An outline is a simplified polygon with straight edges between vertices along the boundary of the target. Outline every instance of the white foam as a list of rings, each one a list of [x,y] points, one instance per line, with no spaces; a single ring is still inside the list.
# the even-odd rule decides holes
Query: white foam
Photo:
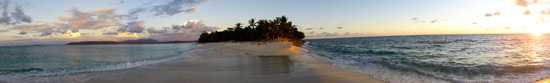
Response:
[[[509,75],[503,76],[494,76],[490,75],[482,76],[477,76],[472,78],[457,76],[446,76],[448,77],[438,76],[442,73],[430,72],[425,72],[419,71],[419,72],[432,75],[435,75],[435,77],[423,75],[421,75],[416,72],[398,71],[400,70],[390,69],[379,64],[368,63],[356,62],[352,60],[348,60],[337,58],[338,57],[322,56],[323,55],[330,55],[329,53],[321,52],[322,51],[308,50],[310,46],[306,45],[304,49],[304,53],[324,61],[335,65],[340,68],[344,68],[353,70],[358,71],[371,76],[377,79],[382,80],[393,83],[437,83],[460,82],[504,82],[517,83],[532,82],[538,80],[544,79],[548,75],[550,75],[550,71],[544,70],[539,72],[520,74]],[[437,78],[443,78],[447,80],[439,79]]]
[[[304,53],[308,53],[305,55],[308,55],[320,60],[322,60],[329,63],[334,65],[339,68],[349,69],[357,71],[371,76],[375,78],[376,79],[383,80],[392,83],[448,83],[448,81],[441,80],[430,77],[419,75],[415,73],[411,72],[404,72],[393,70],[374,64],[367,64],[355,65],[353,64],[358,64],[358,62],[348,61],[350,60],[336,59],[329,59],[328,57],[320,56],[321,52],[309,50],[307,48],[311,46],[306,45],[304,49]]]

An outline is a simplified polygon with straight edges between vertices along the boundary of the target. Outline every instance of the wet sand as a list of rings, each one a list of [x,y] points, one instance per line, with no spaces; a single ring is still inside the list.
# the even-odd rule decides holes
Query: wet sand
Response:
[[[286,43],[261,43],[250,42],[246,43],[221,43],[199,44],[198,48],[189,52],[189,57],[164,63],[139,67],[126,70],[111,71],[105,72],[82,74],[58,77],[56,81],[49,81],[52,82],[88,83],[383,83],[383,81],[373,79],[367,75],[348,70],[336,68],[329,64],[326,64],[302,53],[298,47],[291,46]]]

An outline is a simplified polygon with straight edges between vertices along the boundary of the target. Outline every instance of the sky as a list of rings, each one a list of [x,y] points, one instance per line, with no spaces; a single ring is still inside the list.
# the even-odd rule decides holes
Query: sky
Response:
[[[538,34],[550,32],[545,26],[550,26],[546,21],[550,12],[549,1],[543,0],[0,0],[0,41],[41,41],[51,40],[74,41],[115,40],[122,40],[148,38],[164,41],[172,41],[176,40],[187,41],[196,40],[201,32],[221,30],[230,27],[239,22],[246,23],[250,18],[261,19],[269,19],[279,16],[288,16],[309,38],[318,37],[343,36],[369,36],[394,35],[454,34],[496,34],[519,33],[534,33]]]

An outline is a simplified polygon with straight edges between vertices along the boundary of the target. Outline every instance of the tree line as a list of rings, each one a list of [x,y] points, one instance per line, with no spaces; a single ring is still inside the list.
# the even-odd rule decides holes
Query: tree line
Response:
[[[254,19],[248,20],[248,25],[244,25],[241,23],[236,23],[234,27],[227,28],[227,29],[222,31],[206,32],[202,33],[198,41],[199,43],[210,42],[236,41],[275,41],[273,40],[280,41],[288,41],[300,44],[304,42],[303,40],[305,36],[304,33],[299,31],[296,25],[293,24],[293,22],[289,21],[286,16],[280,16],[282,17],[277,17],[273,20],[263,19],[257,21]]]

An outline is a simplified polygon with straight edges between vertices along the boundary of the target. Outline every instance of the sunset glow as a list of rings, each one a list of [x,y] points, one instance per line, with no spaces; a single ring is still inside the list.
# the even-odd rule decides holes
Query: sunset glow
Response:
[[[140,34],[135,33],[121,32],[122,33],[117,33],[117,37],[126,38],[143,38],[144,36]]]
[[[153,83],[157,82],[170,83],[263,83],[267,82],[280,83],[550,83],[550,0],[0,0],[0,83]]]
[[[13,1],[13,3],[24,3],[34,5],[30,7],[21,5],[21,11],[15,12],[16,5],[10,5],[9,9],[15,14],[24,14],[18,17],[12,16],[12,18],[24,23],[4,23],[4,29],[0,29],[0,34],[7,34],[0,41],[28,39],[69,39],[84,37],[89,37],[109,39],[119,39],[115,37],[167,39],[196,40],[201,32],[220,31],[232,26],[237,22],[245,24],[249,18],[261,19],[284,15],[288,16],[298,24],[302,24],[297,28],[305,32],[306,38],[353,37],[362,36],[422,35],[439,34],[526,34],[541,35],[550,32],[550,0],[455,0],[437,1],[425,0],[415,1],[403,0],[378,2],[369,0],[335,1],[326,1],[315,3],[300,1],[295,2],[290,0],[281,1],[280,6],[262,4],[273,4],[268,1],[261,1],[249,0],[249,5],[228,1],[216,1],[196,0],[199,2],[190,2],[183,6],[173,6],[181,9],[177,11],[165,10],[158,10],[151,7],[169,5],[171,0],[163,0],[150,4],[143,5],[138,1],[112,0],[106,1],[82,1],[60,0],[52,2],[65,2],[73,5],[62,4],[62,6],[42,3],[52,3],[48,1],[23,1]],[[268,6],[272,9],[261,10],[252,9],[259,6]],[[174,34],[186,34],[181,36],[174,36]],[[143,11],[134,11],[134,9],[143,9]],[[295,9],[295,7],[300,5],[301,9]]]
[[[547,27],[550,27],[550,4],[548,4],[549,0],[507,0],[502,4],[505,4],[486,14],[486,21],[482,22],[483,24],[491,26],[500,27],[504,27],[511,30],[513,32],[528,33],[534,35],[541,35],[550,32],[550,29]]]

